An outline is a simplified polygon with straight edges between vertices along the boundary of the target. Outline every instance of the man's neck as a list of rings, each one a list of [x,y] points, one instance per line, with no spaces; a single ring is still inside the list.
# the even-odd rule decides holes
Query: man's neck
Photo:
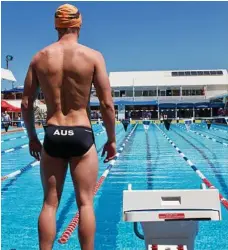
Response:
[[[59,35],[59,39],[57,40],[62,41],[71,41],[78,42],[78,38],[77,34],[72,33],[68,33],[70,34]]]

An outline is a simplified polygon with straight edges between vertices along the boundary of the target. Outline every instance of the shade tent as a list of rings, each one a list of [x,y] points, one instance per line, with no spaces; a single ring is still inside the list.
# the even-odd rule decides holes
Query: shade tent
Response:
[[[7,102],[3,100],[1,102],[1,110],[2,112],[6,111],[13,112],[21,112],[21,109],[12,105]]]

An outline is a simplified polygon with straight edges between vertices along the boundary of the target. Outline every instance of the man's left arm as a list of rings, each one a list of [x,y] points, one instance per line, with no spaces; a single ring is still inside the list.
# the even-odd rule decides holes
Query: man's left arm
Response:
[[[37,139],[37,135],[35,127],[34,108],[34,102],[36,99],[38,95],[39,91],[39,84],[37,76],[34,67],[34,59],[30,64],[25,80],[24,84],[24,88],[21,106],[24,123],[27,130],[28,136],[30,141]]]

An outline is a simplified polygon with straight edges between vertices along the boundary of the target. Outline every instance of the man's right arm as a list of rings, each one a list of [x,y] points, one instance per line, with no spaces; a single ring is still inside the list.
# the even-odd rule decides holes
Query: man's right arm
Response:
[[[106,68],[105,62],[103,56],[98,52],[97,52],[95,60],[95,69],[93,81],[94,86],[96,90],[97,95],[100,102],[100,107],[102,116],[107,133],[108,138],[108,142],[115,142],[115,111],[111,93],[111,89],[109,79]]]

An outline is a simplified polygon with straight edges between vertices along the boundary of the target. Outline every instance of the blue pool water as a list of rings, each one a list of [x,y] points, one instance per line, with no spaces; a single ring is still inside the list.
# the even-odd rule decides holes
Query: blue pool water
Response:
[[[200,187],[201,180],[169,143],[155,125],[151,125],[146,135],[142,125],[138,125],[120,156],[99,190],[94,200],[97,225],[95,244],[95,250],[118,249],[143,249],[145,244],[134,235],[131,224],[122,221],[122,191],[127,188],[128,183],[132,183],[134,189],[196,189]],[[39,176],[39,166],[35,166],[22,174],[17,178],[7,180],[2,183],[2,250],[16,249],[20,250],[31,249],[38,249],[37,220],[41,207],[43,193]],[[174,142],[182,151],[220,192],[228,200],[228,148],[218,143],[190,132],[186,132],[184,124],[172,125],[170,131],[166,131],[163,125],[158,125]],[[228,239],[227,235],[228,221],[228,212],[222,205],[222,222],[200,222],[200,230],[195,243],[196,250],[223,250],[228,249]],[[62,198],[57,217],[57,240],[66,228],[77,211],[71,179],[68,172]],[[24,148],[2,155],[2,176],[8,174],[25,166],[34,160],[28,153],[28,148]],[[207,130],[206,124],[195,125],[191,129],[221,141],[228,143],[228,128],[224,126],[211,125],[213,129]],[[24,132],[2,135],[1,151],[28,143],[28,138],[7,139],[24,136]],[[99,178],[107,167],[101,156],[101,149],[107,139],[105,133],[96,136],[96,145],[99,152]],[[62,245],[56,241],[53,249],[80,249],[76,229],[66,244]],[[117,145],[120,146],[124,138],[129,132],[133,125],[129,127],[126,134],[122,125],[116,125]],[[93,126],[95,133],[102,129],[98,124]],[[39,138],[43,139],[44,134],[39,134]],[[44,132],[41,128],[38,133]]]

